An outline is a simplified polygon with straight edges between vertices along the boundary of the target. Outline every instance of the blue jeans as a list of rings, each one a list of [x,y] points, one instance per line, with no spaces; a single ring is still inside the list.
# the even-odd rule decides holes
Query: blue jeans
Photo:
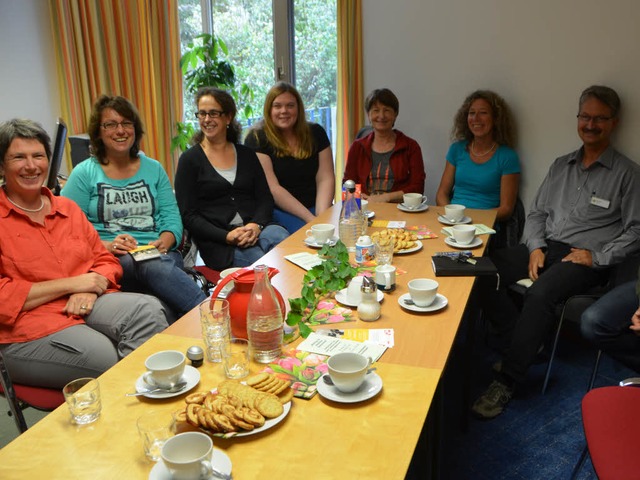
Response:
[[[580,325],[583,336],[595,345],[630,368],[640,372],[640,337],[630,330],[631,318],[639,306],[639,300],[635,290],[636,281],[632,281],[614,288],[583,312]]]
[[[272,224],[265,227],[260,234],[257,242],[253,247],[245,248],[235,248],[233,267],[245,267],[252,264],[268,252],[279,243],[289,236],[287,230],[281,226]]]
[[[273,220],[277,223],[285,228],[290,234],[294,233],[308,223],[298,217],[294,215],[274,207],[273,216]],[[310,212],[315,215],[315,207],[309,209]]]
[[[179,252],[172,251],[160,258],[139,262],[135,262],[130,255],[119,256],[119,260],[123,269],[122,286],[122,291],[142,293],[153,295],[169,306],[178,316],[182,316],[207,298],[192,278],[182,270],[182,258]]]

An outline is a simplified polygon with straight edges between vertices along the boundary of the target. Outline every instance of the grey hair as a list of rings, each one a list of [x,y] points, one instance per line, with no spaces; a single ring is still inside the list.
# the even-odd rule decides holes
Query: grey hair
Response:
[[[616,91],[609,87],[598,85],[593,85],[584,90],[581,94],[579,101],[579,109],[581,109],[584,102],[590,98],[595,98],[610,108],[612,117],[617,118],[621,107],[621,101]]]
[[[51,140],[48,134],[39,123],[26,119],[12,119],[0,124],[0,166],[4,166],[5,156],[13,140],[17,138],[30,139],[34,139],[40,142],[44,147],[48,159],[51,159]]]

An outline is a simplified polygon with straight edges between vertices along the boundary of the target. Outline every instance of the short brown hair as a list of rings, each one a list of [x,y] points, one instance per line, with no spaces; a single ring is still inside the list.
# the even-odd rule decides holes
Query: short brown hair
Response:
[[[395,94],[391,90],[387,88],[380,89],[376,89],[369,93],[365,100],[365,110],[368,114],[375,103],[379,103],[383,105],[393,109],[397,116],[399,112],[399,101]]]

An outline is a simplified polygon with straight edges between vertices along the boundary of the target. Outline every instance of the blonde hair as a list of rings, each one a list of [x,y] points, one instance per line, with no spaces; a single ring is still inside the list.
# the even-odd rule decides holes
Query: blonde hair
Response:
[[[314,144],[311,130],[306,120],[305,110],[302,99],[298,91],[291,84],[284,82],[277,82],[269,91],[266,96],[263,112],[263,119],[253,128],[249,134],[254,135],[257,139],[257,132],[261,129],[264,131],[266,138],[273,148],[277,157],[291,156],[297,159],[304,159],[311,156],[314,148]],[[298,141],[298,145],[296,150],[292,151],[282,134],[279,128],[274,125],[271,116],[271,110],[275,99],[283,93],[289,93],[296,97],[298,113],[296,122],[293,127],[294,134]]]

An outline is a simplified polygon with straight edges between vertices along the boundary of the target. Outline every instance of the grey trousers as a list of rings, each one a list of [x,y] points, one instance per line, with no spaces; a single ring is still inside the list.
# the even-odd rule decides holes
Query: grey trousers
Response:
[[[73,379],[84,377],[96,377],[111,367],[121,358],[127,355],[153,335],[168,327],[163,306],[155,297],[140,294],[119,292],[104,295],[98,298],[91,313],[85,318],[86,324],[79,324],[30,342],[0,345],[7,368],[13,381],[22,384],[53,388],[60,388]]]

